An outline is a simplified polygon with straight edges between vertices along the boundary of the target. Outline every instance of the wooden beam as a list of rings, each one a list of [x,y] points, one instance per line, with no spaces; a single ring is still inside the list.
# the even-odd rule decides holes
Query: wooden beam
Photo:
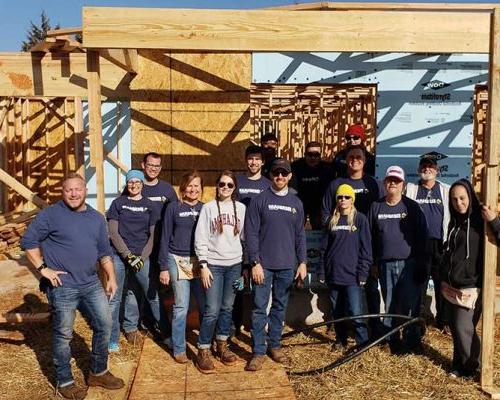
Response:
[[[372,11],[389,10],[396,11],[400,10],[413,11],[480,11],[484,10],[491,11],[498,5],[493,3],[465,3],[461,4],[453,3],[362,3],[364,2],[357,3],[318,2],[314,3],[293,4],[281,6],[267,7],[265,9],[302,11],[315,10],[368,10]]]
[[[82,176],[85,180],[84,150],[84,136],[83,113],[83,108],[82,101],[80,97],[75,97],[74,101],[75,105],[74,122],[74,132],[75,164],[78,167],[76,172]]]
[[[87,98],[87,74],[86,55],[82,53],[56,54],[49,53],[44,55],[37,53],[0,53],[0,96],[23,96],[66,97],[76,96]],[[130,92],[127,79],[127,72],[107,60],[101,60],[101,92],[104,98],[117,99],[130,99]]]
[[[120,160],[111,153],[108,153],[106,156],[107,159],[124,173],[126,174],[128,172],[129,168]]]
[[[8,186],[18,193],[27,200],[30,201],[40,208],[44,208],[48,206],[48,205],[44,200],[39,197],[28,188],[19,182],[10,175],[3,169],[0,168],[0,181]]]
[[[100,59],[99,52],[91,50],[87,51],[88,87],[88,103],[89,125],[89,132],[94,145],[90,155],[94,161],[96,178],[97,210],[104,214],[105,211],[104,173],[104,162],[102,128],[101,99],[100,68],[99,69]]]
[[[68,36],[67,35],[81,34],[82,32],[82,28],[80,27],[72,27],[68,28],[64,28],[52,30],[48,30],[46,34],[47,37]]]
[[[8,111],[12,104],[13,100],[13,98],[8,98],[10,99],[3,99],[1,104],[0,107],[1,107],[0,114],[0,126],[1,126],[8,112]]]
[[[45,312],[43,313],[7,313],[0,315],[0,323],[26,323],[45,322],[49,322],[51,313]]]
[[[500,8],[497,8],[491,16],[491,22],[489,71],[488,116],[485,141],[486,164],[485,177],[486,182],[485,191],[485,204],[492,206],[496,211],[499,191],[499,185],[500,135]],[[481,387],[491,395],[500,395],[500,388],[495,389],[493,379],[495,342],[494,338],[495,328],[495,309],[497,254],[497,250],[495,238],[490,229],[486,226],[486,232],[483,281],[482,296],[482,335],[481,364]]]
[[[279,10],[216,10],[83,7],[83,33],[84,47],[103,48],[145,48],[224,51],[333,51],[412,52],[488,53],[490,19],[488,12],[422,12],[400,11],[310,11],[302,13]]]
[[[100,54],[103,58],[113,63],[128,72],[137,73],[138,69],[138,57],[136,49],[101,49]]]

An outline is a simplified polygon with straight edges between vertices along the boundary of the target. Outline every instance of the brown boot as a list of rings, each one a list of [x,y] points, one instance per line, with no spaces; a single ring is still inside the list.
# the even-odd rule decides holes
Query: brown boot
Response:
[[[99,386],[109,390],[115,390],[120,389],[124,387],[124,382],[121,378],[117,378],[108,371],[101,375],[94,375],[90,373],[87,380],[87,384],[90,386]]]
[[[245,367],[246,372],[247,371],[257,371],[261,370],[265,359],[265,356],[261,355],[253,355],[252,359],[251,359]]]
[[[277,363],[284,363],[287,361],[286,357],[281,348],[275,348],[273,349],[269,349],[268,354],[271,359]]]
[[[231,365],[235,364],[238,360],[238,357],[230,350],[229,349],[227,341],[216,340],[217,347],[216,352],[217,359],[218,358],[223,364],[227,365]]]
[[[201,372],[207,374],[215,373],[215,367],[211,357],[210,349],[199,349],[198,354],[195,361],[196,366],[200,371]]]
[[[189,361],[187,357],[186,353],[178,353],[180,354],[175,354],[173,357],[174,359],[177,363],[184,364],[188,362]]]
[[[67,399],[78,400],[82,400],[86,398],[88,388],[86,387],[77,386],[74,382],[70,384],[62,387],[58,387],[57,389],[57,393],[59,393],[63,398]]]
[[[125,332],[125,337],[128,342],[129,343],[135,346],[141,346],[143,343],[144,339],[142,335],[138,330],[136,330],[129,332]]]

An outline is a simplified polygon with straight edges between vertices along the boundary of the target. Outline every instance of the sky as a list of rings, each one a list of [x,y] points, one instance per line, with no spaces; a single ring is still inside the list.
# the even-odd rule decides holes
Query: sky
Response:
[[[60,24],[61,28],[82,26],[81,9],[85,6],[146,7],[171,8],[197,8],[208,9],[212,8],[237,9],[253,9],[300,3],[320,2],[316,0],[303,1],[283,0],[256,0],[250,1],[238,0],[127,0],[0,0],[0,16],[2,16],[2,35],[0,35],[0,51],[7,52],[13,52],[20,51],[21,46],[32,21],[39,25],[41,12],[44,11],[49,18],[52,26]],[[446,2],[463,3],[500,3],[500,0],[481,1],[473,0],[446,0]],[[424,2],[437,2],[430,0],[412,0],[411,3]],[[390,1],[385,2],[405,2],[404,0]],[[340,0],[345,3],[350,0]],[[382,0],[371,0],[377,2]],[[370,2],[370,0],[363,1]]]

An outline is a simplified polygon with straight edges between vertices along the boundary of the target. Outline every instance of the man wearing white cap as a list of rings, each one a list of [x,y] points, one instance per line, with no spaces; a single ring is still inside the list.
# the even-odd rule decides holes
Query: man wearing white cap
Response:
[[[372,233],[374,262],[379,271],[379,276],[386,313],[392,313],[410,316],[417,316],[421,297],[421,285],[419,277],[424,266],[422,258],[425,254],[425,238],[427,234],[427,228],[425,216],[417,203],[402,194],[404,186],[405,174],[400,166],[390,166],[387,170],[384,182],[386,196],[371,205],[368,217]],[[399,334],[393,335],[390,341],[392,351],[397,352],[402,351],[418,352],[422,350],[420,329],[414,325],[403,330],[403,348],[401,344]],[[393,320],[385,317],[384,324],[387,330],[401,324],[402,320]]]

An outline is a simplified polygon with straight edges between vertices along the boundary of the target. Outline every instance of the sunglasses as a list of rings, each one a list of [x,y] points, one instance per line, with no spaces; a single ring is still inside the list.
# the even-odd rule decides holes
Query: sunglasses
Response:
[[[338,197],[337,195],[337,200],[349,200],[353,197],[349,196],[339,195]]]
[[[286,177],[290,174],[286,170],[280,169],[272,171],[271,170],[271,174],[273,177],[277,177],[281,175],[282,177]]]
[[[314,158],[318,158],[321,157],[321,153],[317,152],[307,152],[304,154],[308,157]]]
[[[224,182],[220,181],[219,183],[218,181],[218,186],[219,188],[223,188],[227,186],[229,189],[233,189],[235,187],[234,183],[228,182]]]
[[[346,140],[349,141],[358,140],[362,138],[359,136],[353,135],[355,136],[346,136]]]

